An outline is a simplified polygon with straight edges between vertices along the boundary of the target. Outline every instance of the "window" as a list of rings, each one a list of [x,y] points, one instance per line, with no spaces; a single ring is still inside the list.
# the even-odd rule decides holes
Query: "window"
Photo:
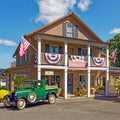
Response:
[[[58,54],[59,52],[59,50],[57,46],[50,46],[50,53],[53,53]]]
[[[82,48],[78,48],[78,55],[81,56],[87,56],[87,49]]]
[[[24,56],[24,59],[26,63],[28,60],[28,50],[27,50]]]
[[[74,26],[70,24],[67,24],[67,28],[66,35],[68,37],[74,37]]]
[[[50,45],[46,44],[45,47],[45,52],[48,53],[61,54],[63,53],[62,46],[52,45]]]
[[[17,55],[16,60],[16,66],[19,66],[19,57]]]
[[[60,86],[60,75],[42,75],[42,79],[45,79],[47,83],[47,85],[58,85],[59,88]]]
[[[81,56],[81,48],[78,48],[78,55]]]
[[[91,75],[90,82],[90,86],[94,86],[94,75]]]
[[[80,79],[79,84],[84,85],[85,89],[86,87],[86,75],[80,75]]]
[[[63,27],[62,32],[63,32],[63,36],[67,37],[78,38],[78,25],[74,25],[69,23],[63,23]]]
[[[23,64],[23,57],[21,57],[23,56],[19,57],[20,61],[20,65]]]
[[[81,52],[82,57],[83,56],[87,56],[87,49],[82,49]]]

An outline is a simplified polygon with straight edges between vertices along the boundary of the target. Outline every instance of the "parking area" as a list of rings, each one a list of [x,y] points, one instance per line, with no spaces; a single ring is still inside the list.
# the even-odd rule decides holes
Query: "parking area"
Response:
[[[52,105],[51,105],[46,102],[39,103],[34,105],[30,105],[28,106],[24,109],[19,111],[15,108],[9,109],[4,108],[3,104],[0,104],[0,120],[24,120],[47,120],[119,120],[120,118],[120,103],[116,102],[116,97],[114,96],[105,97],[103,96],[95,96],[97,97],[85,98],[87,97],[81,98],[79,97],[66,100],[61,99],[57,99],[56,103]]]

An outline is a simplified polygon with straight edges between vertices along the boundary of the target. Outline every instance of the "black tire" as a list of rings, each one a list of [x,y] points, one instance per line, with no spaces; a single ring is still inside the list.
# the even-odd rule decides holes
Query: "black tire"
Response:
[[[11,108],[12,107],[12,103],[10,101],[10,97],[9,96],[5,96],[3,102],[4,100],[4,106],[7,108]]]
[[[50,94],[48,97],[48,103],[53,104],[56,102],[56,96],[54,94]]]
[[[30,92],[32,93],[29,93],[27,98],[30,103],[34,103],[36,101],[36,97],[37,98],[35,93],[34,92]]]
[[[21,98],[17,101],[16,105],[19,111],[20,110],[21,110],[25,108],[26,107],[26,103],[25,99]]]

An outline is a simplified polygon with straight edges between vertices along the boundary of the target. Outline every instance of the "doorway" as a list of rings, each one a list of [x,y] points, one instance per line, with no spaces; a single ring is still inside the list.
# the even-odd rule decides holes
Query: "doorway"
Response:
[[[73,94],[73,74],[69,73],[71,74],[68,74],[67,89],[67,93],[69,94]]]

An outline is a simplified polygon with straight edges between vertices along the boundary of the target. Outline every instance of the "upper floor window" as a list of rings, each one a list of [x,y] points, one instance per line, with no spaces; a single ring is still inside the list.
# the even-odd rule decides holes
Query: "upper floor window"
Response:
[[[24,59],[26,63],[28,60],[28,50],[27,50],[24,56]]]
[[[54,53],[57,54],[59,53],[59,49],[58,46],[50,46],[50,53]]]
[[[74,37],[74,26],[70,24],[67,24],[66,32],[66,36],[69,37]]]
[[[63,33],[63,36],[67,37],[78,38],[78,25],[74,25],[69,23],[63,23],[63,31],[62,29]]]
[[[63,52],[62,47],[63,46],[52,45],[46,44],[45,47],[45,52],[48,53],[61,54],[62,54],[62,50]]]
[[[19,57],[20,61],[20,65],[23,64],[23,57]]]
[[[78,55],[81,56],[87,56],[87,49],[83,48],[78,48]]]

